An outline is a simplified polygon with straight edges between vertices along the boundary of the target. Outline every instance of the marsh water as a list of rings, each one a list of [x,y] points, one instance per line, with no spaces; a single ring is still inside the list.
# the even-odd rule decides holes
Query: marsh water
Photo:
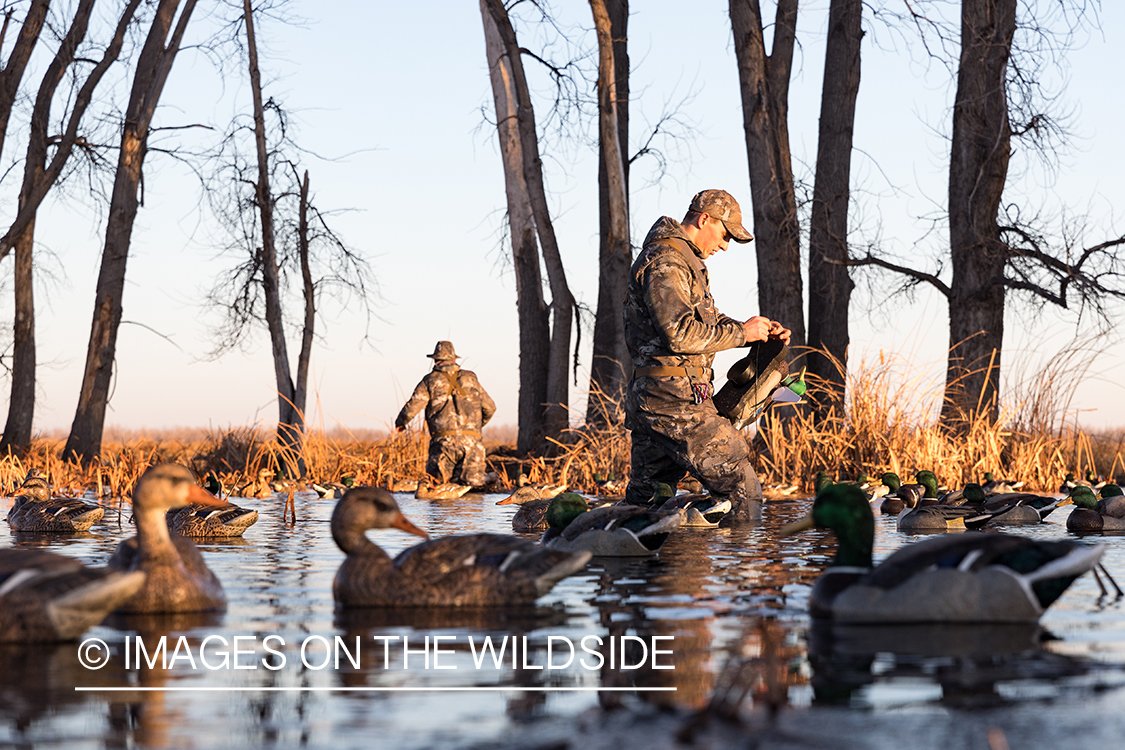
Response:
[[[568,722],[601,706],[640,716],[686,714],[705,705],[716,691],[746,690],[745,712],[779,707],[785,731],[776,746],[989,747],[997,729],[1011,747],[1125,747],[1125,602],[1103,595],[1091,575],[1079,579],[1043,617],[1040,628],[810,628],[806,596],[835,547],[829,534],[811,531],[781,540],[776,530],[807,512],[807,498],[770,501],[760,528],[677,530],[656,559],[597,559],[531,607],[498,611],[334,611],[330,582],[343,556],[330,537],[328,521],[334,501],[298,493],[295,523],[283,520],[284,498],[234,500],[261,513],[243,539],[201,542],[204,557],[223,582],[230,604],[223,614],[162,617],[115,617],[84,635],[106,642],[110,661],[96,671],[81,665],[77,643],[46,647],[0,646],[0,745],[86,747],[369,746],[401,748],[524,747],[567,734]],[[429,502],[398,494],[405,515],[435,536],[474,531],[510,532],[511,507],[494,505],[501,495],[469,495],[458,500]],[[127,508],[121,518],[113,509],[88,533],[70,535],[16,534],[0,537],[0,546],[42,547],[102,565],[120,539],[132,534]],[[893,518],[877,518],[876,559],[915,539],[897,532]],[[1088,539],[1109,546],[1102,562],[1125,584],[1125,536]],[[1065,507],[1039,526],[1015,531],[1039,538],[1068,538]],[[368,533],[391,554],[417,541],[399,531]],[[615,747],[652,747],[640,729]]]

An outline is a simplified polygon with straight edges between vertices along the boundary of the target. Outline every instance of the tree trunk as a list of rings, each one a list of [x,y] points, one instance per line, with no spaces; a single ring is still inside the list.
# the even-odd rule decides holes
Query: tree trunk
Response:
[[[831,0],[823,83],[814,192],[810,223],[809,254],[809,346],[815,349],[807,357],[809,371],[821,378],[828,387],[825,391],[837,397],[823,400],[821,406],[841,405],[844,393],[849,331],[848,319],[850,296],[854,285],[844,262],[848,260],[848,218],[851,159],[856,100],[860,83],[860,64],[862,0]]]
[[[7,128],[14,103],[29,59],[38,39],[46,18],[49,0],[32,0],[18,34],[12,52],[0,71],[0,154],[2,154]],[[0,43],[4,38],[14,9],[9,9],[5,15]]]
[[[586,416],[587,425],[604,426],[618,423],[623,417],[623,400],[632,365],[624,340],[623,306],[632,259],[628,215],[628,162],[629,60],[627,50],[628,0],[591,0],[599,46],[599,223],[600,227],[598,299],[595,317],[590,385]]]
[[[196,0],[187,0],[167,46],[165,46],[180,0],[160,0],[150,29],[139,57],[123,125],[119,156],[107,222],[106,239],[96,290],[95,309],[79,401],[71,431],[63,453],[64,460],[78,459],[86,466],[99,456],[115,352],[116,338],[122,312],[122,297],[131,232],[140,200],[139,189],[151,120],[173,63]]]
[[[521,407],[520,452],[533,447],[524,440],[523,415],[524,389],[528,384],[523,375],[523,357],[529,357],[532,367],[541,359],[543,342],[548,342],[545,361],[545,399],[533,407],[543,413],[536,426],[535,444],[541,445],[541,437],[559,435],[567,425],[569,346],[574,303],[567,284],[546,201],[532,105],[514,30],[501,0],[481,0],[502,152],[505,162],[506,187],[514,253],[534,249],[534,234],[541,245],[552,298],[553,325],[549,335],[537,325],[540,342],[525,341],[523,300],[519,299],[521,322]],[[517,259],[517,297],[534,286],[542,302],[537,260],[535,279],[520,272]]]
[[[251,2],[244,0],[244,21],[246,29],[258,170],[258,179],[255,186],[261,225],[261,267],[266,320],[270,337],[279,407],[278,437],[287,452],[287,461],[304,476],[302,449],[304,422],[302,410],[296,403],[296,392],[290,370],[280,297],[280,284],[276,248],[273,209],[273,197],[269,181],[269,154],[266,142],[263,101]]]
[[[757,256],[760,314],[779,321],[792,331],[791,346],[802,346],[806,340],[804,318],[800,250],[800,227],[798,221],[787,127],[787,100],[794,45],[798,0],[779,0],[776,13],[772,54],[766,56],[762,18],[759,0],[728,0],[739,75],[749,166]]]
[[[305,313],[297,369],[297,377],[293,400],[295,409],[303,423],[306,406],[308,374],[315,329],[316,300],[315,295],[316,289],[312,277],[309,254],[309,234],[308,219],[309,197],[309,173],[305,170],[300,189],[298,225],[298,245]],[[298,452],[298,466],[301,478],[307,475],[303,449]],[[303,432],[297,435],[303,441]]]
[[[0,453],[26,449],[30,442],[34,416],[36,369],[33,256],[35,222],[34,215],[15,238],[13,360],[9,411],[3,436],[0,440]],[[75,57],[79,45],[85,37],[94,0],[84,0],[77,7],[70,27],[43,76],[32,111],[19,205],[26,206],[36,186],[43,180],[47,156],[51,104],[58,86]],[[23,40],[22,32],[16,48]],[[29,13],[37,11],[34,5]]]
[[[33,252],[34,220],[15,241],[14,293],[15,301],[14,311],[12,376],[9,410],[3,436],[0,440],[0,455],[25,450],[30,443],[34,413],[36,373],[35,325],[33,295]]]
[[[949,188],[950,241],[953,272],[949,301],[950,341],[943,420],[949,424],[978,415],[997,416],[1005,295],[1001,281],[1007,260],[1007,249],[1000,237],[998,214],[1010,157],[1010,131],[1006,86],[1008,61],[1015,30],[1017,0],[964,0],[962,7],[962,44],[954,109]]]

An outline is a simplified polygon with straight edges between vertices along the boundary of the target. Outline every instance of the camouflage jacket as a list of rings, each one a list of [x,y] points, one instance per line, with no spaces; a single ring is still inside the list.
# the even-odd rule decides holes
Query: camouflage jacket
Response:
[[[695,246],[688,239],[680,223],[668,217],[661,217],[645,237],[643,249],[632,265],[624,309],[624,337],[635,367],[662,365],[710,368],[716,352],[746,345],[743,324],[717,311],[710,293],[708,271]]]
[[[403,427],[424,408],[426,421],[432,437],[440,437],[444,433],[454,434],[467,431],[478,433],[494,414],[496,408],[492,399],[484,390],[473,372],[461,369],[455,364],[436,364],[433,370],[424,377],[398,415],[395,422],[396,427]]]

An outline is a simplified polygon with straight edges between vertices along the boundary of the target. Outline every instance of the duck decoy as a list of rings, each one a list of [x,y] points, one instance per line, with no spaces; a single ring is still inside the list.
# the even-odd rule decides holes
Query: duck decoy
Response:
[[[926,506],[920,504],[914,507],[904,509],[897,518],[897,527],[900,532],[922,532],[975,529],[983,526],[995,517],[1007,511],[1008,507],[993,510],[933,505]]]
[[[906,508],[913,508],[918,504],[925,490],[921,485],[902,485],[900,479],[895,472],[885,472],[881,478],[882,484],[888,488],[888,492],[883,497],[880,506],[880,514],[898,516]]]
[[[980,485],[986,495],[994,495],[1011,493],[1020,489],[1025,483],[1024,481],[1006,480],[996,479],[992,472],[986,472],[984,476],[984,483]]]
[[[565,484],[540,486],[526,485],[519,487],[507,497],[497,502],[496,505],[519,505],[518,509],[512,520],[513,529],[520,531],[540,531],[548,529],[547,518],[547,510],[552,499],[567,489]]]
[[[540,543],[547,547],[568,551],[588,551],[597,556],[655,556],[671,533],[683,523],[684,512],[662,513],[635,505],[614,505],[591,509],[585,499],[574,493],[565,493],[552,500],[547,517],[550,527],[544,534]]]
[[[169,510],[165,516],[170,531],[191,538],[222,537],[229,538],[242,536],[244,532],[258,520],[258,511],[241,507],[224,501],[221,507],[192,503],[185,507]]]
[[[976,508],[991,511],[1001,511],[992,519],[995,524],[1012,525],[1037,524],[1043,522],[1056,508],[1074,503],[1071,499],[1027,493],[1012,492],[988,496],[980,485],[969,483],[964,490],[966,504]]]
[[[340,499],[349,489],[355,485],[355,479],[349,475],[342,476],[340,482],[310,483],[311,488],[318,493],[321,498],[328,499]],[[414,491],[418,485],[416,483],[409,491]]]
[[[684,516],[682,527],[715,528],[730,512],[733,506],[729,499],[713,496],[708,492],[676,494],[669,485],[659,482],[649,507],[660,513],[682,512]]]
[[[76,639],[88,628],[99,624],[109,612],[133,595],[143,586],[146,576],[143,571],[123,572],[89,568],[76,560],[42,550],[4,549],[0,551],[0,642],[52,642]]]
[[[877,566],[873,566],[874,518],[866,498],[856,488],[836,485],[816,497],[811,513],[804,519],[780,530],[784,536],[813,527],[832,529],[839,544],[835,558],[813,587],[809,606],[812,616],[859,624],[958,622],[965,623],[1035,622],[1077,577],[1096,566],[1104,551],[1104,545],[1089,546],[1073,541],[1042,541],[999,533],[967,534],[932,538],[903,547]]]
[[[391,492],[415,493],[419,485],[419,480],[403,479],[396,479],[391,481],[387,488]]]
[[[1125,499],[1120,488],[1115,484],[1106,484],[1102,489],[1102,499],[1098,499],[1091,488],[1084,486],[1078,486],[1071,490],[1069,497],[1077,507],[1071,513],[1067,520],[1067,530],[1079,532],[1125,531]]]
[[[219,580],[206,565],[194,542],[180,534],[170,534],[165,516],[169,509],[183,508],[193,503],[221,507],[227,504],[209,494],[198,485],[188,468],[174,464],[163,464],[148,469],[137,482],[132,499],[137,535],[121,542],[109,562],[110,569],[125,571],[141,570],[148,574],[145,584],[136,595],[119,607],[118,611],[130,613],[168,613],[218,610],[225,607],[226,598]]]
[[[8,520],[11,530],[25,532],[67,532],[86,531],[104,516],[104,509],[75,498],[52,498],[46,479],[33,469],[29,473],[15,495],[15,500],[8,514]]]
[[[337,503],[331,518],[331,535],[346,556],[333,581],[333,597],[341,607],[500,606],[529,603],[548,592],[559,581],[584,567],[591,555],[587,552],[568,552],[543,548],[528,540],[506,535],[479,533],[428,540],[403,551],[393,559],[364,535],[367,530],[393,528],[424,537],[429,536],[404,517],[392,495],[384,489],[364,486],[353,488]]]
[[[472,490],[471,486],[452,483],[433,484],[429,476],[424,476],[418,483],[415,493],[415,498],[423,500],[436,500],[455,499],[463,496]]]

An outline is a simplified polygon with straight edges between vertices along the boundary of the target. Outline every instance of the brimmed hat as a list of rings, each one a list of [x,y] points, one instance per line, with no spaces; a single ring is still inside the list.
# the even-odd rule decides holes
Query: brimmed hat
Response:
[[[452,343],[448,341],[438,341],[436,345],[433,353],[425,356],[433,359],[438,362],[443,361],[455,361],[458,357],[456,354]]]
[[[742,243],[750,242],[754,238],[742,225],[742,213],[739,205],[732,195],[723,190],[712,189],[703,191],[695,195],[690,204],[689,210],[700,213],[705,213],[722,222],[735,241]]]

